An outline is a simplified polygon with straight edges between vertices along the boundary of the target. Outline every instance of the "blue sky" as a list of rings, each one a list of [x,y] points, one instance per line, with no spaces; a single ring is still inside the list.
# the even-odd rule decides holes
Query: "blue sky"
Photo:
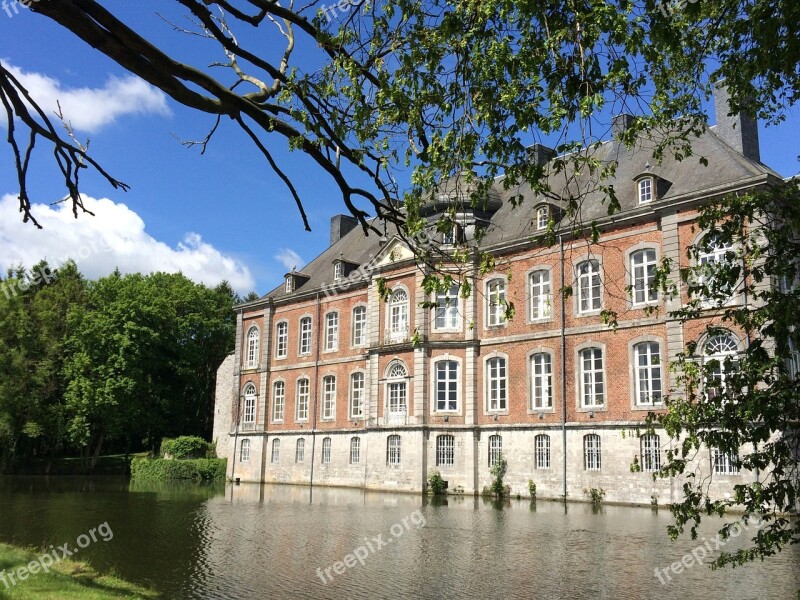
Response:
[[[305,232],[291,195],[242,133],[225,121],[202,157],[196,149],[184,149],[175,138],[201,140],[213,123],[212,117],[193,113],[128,76],[120,67],[45,18],[21,8],[11,18],[0,9],[0,60],[28,75],[46,99],[60,98],[80,140],[90,139],[91,153],[112,175],[132,186],[128,193],[113,189],[92,171],[82,176],[82,190],[98,215],[72,218],[64,205],[36,207],[45,229],[40,231],[22,222],[16,210],[16,185],[10,153],[4,139],[0,143],[0,269],[22,262],[30,264],[43,257],[56,262],[68,254],[77,257],[82,270],[90,276],[104,275],[118,265],[124,271],[180,270],[194,279],[213,284],[225,277],[243,294],[253,289],[262,295],[277,285],[289,266],[300,266],[327,247],[329,217],[345,209],[329,178],[298,152],[290,153],[281,139],[272,140],[271,148],[303,198],[313,231]],[[154,13],[171,9],[173,3],[139,0],[112,3],[114,10],[135,29],[155,32],[157,40],[186,60],[208,62],[219,59],[212,43],[176,34]],[[781,126],[760,129],[762,161],[786,177],[800,172],[800,111],[795,106]],[[32,179],[33,201],[46,205],[64,196],[47,147],[40,142]]]

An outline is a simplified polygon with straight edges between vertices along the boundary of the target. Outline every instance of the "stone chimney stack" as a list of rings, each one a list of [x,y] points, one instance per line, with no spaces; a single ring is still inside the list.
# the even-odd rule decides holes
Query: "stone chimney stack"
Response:
[[[633,124],[634,116],[627,113],[622,113],[613,117],[612,124],[612,138],[617,139]]]
[[[358,222],[355,217],[347,215],[340,214],[332,217],[330,227],[330,245],[332,245],[338,241],[357,226]]]
[[[714,95],[716,122],[714,129],[715,134],[737,151],[746,157],[760,163],[760,154],[757,119],[751,114],[742,112],[734,116],[730,116],[730,94],[723,81],[715,86]]]

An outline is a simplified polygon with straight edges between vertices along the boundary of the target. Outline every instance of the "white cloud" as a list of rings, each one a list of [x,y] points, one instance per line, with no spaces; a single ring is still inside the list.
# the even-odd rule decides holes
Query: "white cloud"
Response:
[[[295,268],[299,268],[304,265],[304,261],[297,252],[289,248],[281,248],[273,257],[285,267],[288,272]]]
[[[29,223],[23,223],[19,211],[19,202],[16,196],[7,194],[0,197],[0,268],[4,274],[9,267],[21,264],[30,267],[42,259],[47,259],[51,266],[57,266],[68,258],[73,258],[85,276],[91,279],[107,275],[117,268],[123,273],[181,272],[191,280],[213,286],[226,279],[238,293],[245,293],[255,289],[254,279],[247,266],[203,241],[199,234],[190,232],[174,248],[154,238],[145,231],[145,224],[139,215],[123,204],[107,199],[99,199],[83,196],[84,205],[96,216],[84,214],[75,219],[68,201],[53,206],[34,204],[32,210],[43,229],[37,229]]]
[[[104,86],[99,88],[66,88],[58,80],[43,74],[34,72],[26,72],[4,60],[7,69],[17,78],[48,116],[52,116],[60,104],[65,119],[77,130],[93,132],[115,121],[118,117],[131,114],[151,114],[169,115],[170,111],[164,93],[135,76],[109,77]]]

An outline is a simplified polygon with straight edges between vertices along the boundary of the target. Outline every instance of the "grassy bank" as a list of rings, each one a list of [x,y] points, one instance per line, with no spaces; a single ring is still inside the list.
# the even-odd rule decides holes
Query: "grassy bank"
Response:
[[[181,480],[224,481],[226,474],[226,459],[194,459],[186,460],[135,458],[131,463],[131,476],[133,480],[143,480],[158,481]]]
[[[159,598],[158,594],[110,575],[99,574],[87,564],[66,559],[52,564],[46,572],[42,571],[37,559],[43,554],[38,551],[0,544],[0,599],[19,600],[77,600],[144,599]],[[25,579],[19,580],[20,571]]]

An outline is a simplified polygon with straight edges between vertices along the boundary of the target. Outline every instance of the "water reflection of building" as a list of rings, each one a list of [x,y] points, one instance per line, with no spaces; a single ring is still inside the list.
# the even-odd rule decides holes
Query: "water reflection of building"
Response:
[[[552,176],[552,198],[526,188],[506,190],[497,180],[479,211],[462,202],[475,189],[466,176],[446,181],[422,210],[431,223],[450,210],[454,229],[443,234],[430,229],[421,241],[445,250],[455,244],[474,245],[479,231],[481,248],[497,256],[497,267],[483,275],[475,264],[465,278],[473,292],[464,300],[457,287],[432,296],[423,292],[423,277],[405,240],[391,234],[366,236],[352,218],[340,215],[332,218],[330,247],[300,271],[287,272],[284,283],[261,299],[237,307],[236,350],[219,369],[214,435],[220,454],[229,458],[229,474],[247,481],[285,482],[409,491],[423,490],[428,474],[437,469],[449,484],[472,494],[491,482],[490,464],[501,451],[508,461],[507,484],[524,495],[533,479],[540,496],[583,498],[585,488],[603,488],[609,501],[649,503],[654,493],[662,504],[682,492],[676,482],[651,478],[670,442],[665,436],[622,435],[641,423],[648,411],[662,409],[662,395],[676,383],[668,365],[720,312],[709,309],[708,318],[684,326],[666,316],[683,298],[665,301],[654,287],[654,270],[663,258],[687,267],[685,248],[704,234],[696,229],[697,206],[725,194],[781,183],[780,176],[760,163],[756,122],[748,117],[727,117],[725,92],[717,93],[717,123],[693,142],[693,153],[709,161],[666,159],[655,167],[651,148],[625,149],[618,137],[632,122],[627,114],[615,118],[612,138],[593,151],[600,161],[618,161],[612,184],[622,210],[610,217],[605,193],[596,188],[583,199],[580,219],[597,222],[602,234],[596,244],[572,236],[566,197],[590,186],[585,174]],[[726,486],[751,475],[734,472],[727,458],[713,451],[701,453],[698,468]],[[722,358],[743,349],[744,335],[731,331],[700,341],[707,354]],[[546,170],[553,166],[553,151],[536,144],[530,157]],[[618,329],[613,333],[602,321],[605,310],[618,313]],[[555,246],[543,243],[540,236],[553,226],[561,236]],[[724,257],[724,248],[713,249],[705,258],[710,262]],[[382,281],[392,290],[386,303],[378,298]],[[516,316],[507,322],[503,307],[514,304]],[[512,207],[516,193],[525,198],[520,207]],[[558,292],[568,286],[574,291],[569,299]],[[643,472],[630,473],[635,458]]]

